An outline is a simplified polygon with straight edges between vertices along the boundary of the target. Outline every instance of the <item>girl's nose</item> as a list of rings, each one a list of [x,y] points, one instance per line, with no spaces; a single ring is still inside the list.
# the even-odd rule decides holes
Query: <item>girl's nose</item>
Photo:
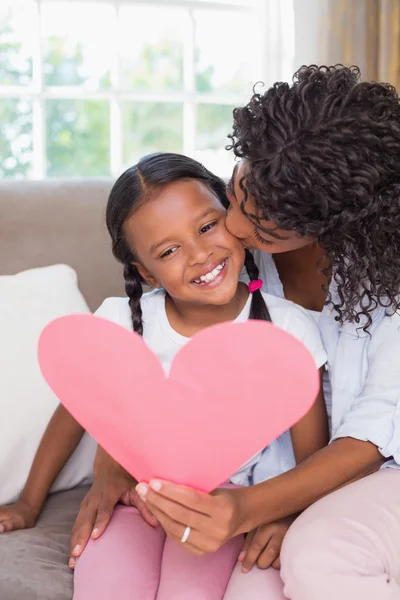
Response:
[[[200,264],[205,264],[213,254],[212,248],[206,245],[199,240],[199,242],[193,244],[190,250],[189,257],[189,262],[191,265]]]

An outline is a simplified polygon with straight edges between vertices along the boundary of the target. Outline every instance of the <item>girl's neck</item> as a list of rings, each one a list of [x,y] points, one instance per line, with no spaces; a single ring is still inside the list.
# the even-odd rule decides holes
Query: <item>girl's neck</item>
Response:
[[[191,337],[200,331],[210,326],[223,322],[235,320],[239,315],[243,309],[247,301],[249,293],[248,288],[244,283],[239,283],[237,290],[235,295],[229,303],[224,305],[199,305],[176,301],[166,294],[166,311],[169,322],[172,328],[180,334],[186,337]]]

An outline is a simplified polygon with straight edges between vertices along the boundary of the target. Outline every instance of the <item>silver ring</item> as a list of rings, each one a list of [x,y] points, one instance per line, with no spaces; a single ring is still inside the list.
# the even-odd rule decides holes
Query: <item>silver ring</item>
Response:
[[[191,532],[191,527],[187,526],[181,539],[181,543],[184,544],[186,543],[188,539]]]

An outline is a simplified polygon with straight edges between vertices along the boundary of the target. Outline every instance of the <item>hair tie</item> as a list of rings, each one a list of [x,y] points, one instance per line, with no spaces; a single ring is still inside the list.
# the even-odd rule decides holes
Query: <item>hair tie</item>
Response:
[[[259,279],[257,279],[249,282],[248,287],[250,293],[252,293],[262,288],[263,284],[263,280]]]

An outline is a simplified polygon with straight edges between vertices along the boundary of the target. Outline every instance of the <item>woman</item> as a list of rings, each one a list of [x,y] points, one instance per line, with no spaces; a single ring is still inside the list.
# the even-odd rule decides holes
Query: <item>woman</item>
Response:
[[[280,558],[285,597],[295,600],[326,600],[339,598],[393,600],[400,597],[400,474],[396,471],[400,460],[400,314],[400,104],[395,90],[389,85],[360,82],[357,68],[301,68],[292,85],[278,83],[262,95],[255,94],[247,106],[234,110],[233,151],[240,160],[235,169],[230,187],[231,209],[226,220],[229,230],[255,251],[265,291],[288,298],[311,311],[318,323],[328,356],[327,390],[331,387],[332,443],[291,471],[250,489],[220,490],[209,496],[161,481],[137,489],[165,530],[179,541],[190,526],[191,545],[199,553],[215,550],[236,534],[251,531],[242,560],[244,572],[255,564],[279,566],[279,551],[283,519],[302,512],[285,539]],[[132,485],[127,475],[99,450],[93,486],[78,517],[73,541],[74,555],[78,556],[94,525],[93,537],[101,533],[117,500],[129,501]],[[283,599],[283,585],[275,572],[254,569],[246,575],[236,570],[226,598]],[[277,536],[276,553],[263,552],[271,536]]]

